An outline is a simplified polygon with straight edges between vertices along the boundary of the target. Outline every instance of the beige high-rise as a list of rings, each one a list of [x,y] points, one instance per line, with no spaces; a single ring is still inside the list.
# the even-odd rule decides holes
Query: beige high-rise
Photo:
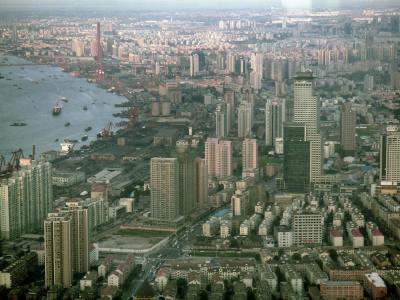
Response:
[[[178,158],[152,158],[150,165],[150,174],[151,196],[151,213],[152,219],[162,222],[173,222],[178,219],[179,215],[179,173]]]
[[[258,166],[258,156],[257,141],[258,140],[254,139],[245,138],[242,144],[242,163],[243,171],[252,170],[257,168]]]
[[[52,168],[50,163],[38,161],[33,161],[29,159],[20,159],[21,169],[12,173],[9,178],[0,179],[0,237],[4,239],[15,239],[25,233],[34,233],[43,228],[43,222],[46,218],[48,213],[52,208],[53,195],[52,186]]]
[[[72,283],[72,260],[71,241],[72,237],[71,228],[71,219],[68,215],[55,213],[50,213],[44,223],[45,262],[45,287],[57,286],[61,286],[68,289]]]
[[[386,131],[381,137],[381,142],[380,169],[380,179],[383,181],[391,181],[395,182],[400,183],[400,125],[390,125],[386,127]]]
[[[206,160],[201,158],[196,158],[195,162],[196,166],[196,192],[197,206],[202,207],[207,204],[208,200],[208,177]]]
[[[231,141],[225,140],[221,140],[217,138],[208,138],[205,144],[205,159],[207,164],[208,170],[208,176],[214,176],[220,178],[226,177],[232,175],[232,148]]]
[[[70,216],[71,222],[71,231],[72,237],[71,241],[72,273],[86,273],[89,268],[89,258],[88,251],[89,247],[88,226],[88,210],[80,205],[79,202],[67,202],[65,207],[60,212]]]

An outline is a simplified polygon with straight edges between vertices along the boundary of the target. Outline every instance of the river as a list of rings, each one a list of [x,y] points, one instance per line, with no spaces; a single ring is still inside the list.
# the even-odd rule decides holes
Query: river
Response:
[[[0,55],[0,74],[5,77],[0,80],[0,153],[9,158],[11,152],[19,148],[23,148],[25,156],[31,153],[32,145],[36,145],[37,153],[41,153],[48,150],[60,150],[60,144],[65,139],[75,139],[80,141],[75,147],[87,144],[92,140],[96,139],[96,134],[111,121],[115,122],[119,121],[112,114],[121,111],[113,105],[127,101],[124,97],[109,93],[92,83],[88,83],[85,78],[78,78],[68,73],[63,72],[61,68],[43,65],[35,65],[29,66],[30,62],[18,57]],[[60,114],[55,117],[52,113],[52,107],[57,103],[63,107]],[[26,126],[9,126],[16,122],[26,123]],[[81,137],[87,134],[89,138],[86,142],[81,142]],[[91,126],[92,130],[85,132],[85,128]],[[61,101],[62,96],[66,98],[68,102]],[[69,122],[70,126],[64,126]],[[87,110],[83,110],[86,105]]]

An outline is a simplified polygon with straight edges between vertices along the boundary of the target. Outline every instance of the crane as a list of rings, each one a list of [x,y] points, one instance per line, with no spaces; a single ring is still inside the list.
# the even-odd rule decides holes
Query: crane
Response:
[[[103,139],[108,137],[112,135],[112,133],[111,129],[112,129],[114,125],[112,122],[108,122],[106,127],[101,130],[98,135],[98,137]]]
[[[8,163],[6,163],[4,156],[0,155],[0,177],[9,176],[12,172],[20,169],[20,159],[23,158],[23,151],[21,148],[17,150],[12,152],[12,155]]]

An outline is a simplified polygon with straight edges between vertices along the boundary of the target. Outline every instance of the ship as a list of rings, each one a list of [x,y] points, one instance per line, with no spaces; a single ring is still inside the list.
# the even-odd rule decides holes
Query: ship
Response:
[[[88,135],[84,135],[83,137],[82,135],[81,141],[85,141],[88,140]]]
[[[93,128],[90,126],[86,128],[85,129],[86,133],[87,132],[91,130]]]
[[[54,107],[53,105],[52,114],[54,115],[58,115],[60,114],[62,109],[60,105],[57,103]]]
[[[9,125],[12,126],[25,126],[28,124],[26,123],[20,122],[16,122]]]
[[[61,97],[61,101],[66,102],[68,102],[68,99],[65,97]]]
[[[88,109],[87,106],[83,106],[83,110],[87,111],[86,110]]]
[[[66,127],[70,126],[70,122],[67,122],[63,125]]]

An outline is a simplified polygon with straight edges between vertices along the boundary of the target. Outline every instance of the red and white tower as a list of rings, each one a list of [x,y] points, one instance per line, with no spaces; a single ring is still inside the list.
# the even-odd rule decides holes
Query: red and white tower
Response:
[[[96,68],[96,81],[99,82],[104,80],[105,75],[103,63],[103,49],[101,45],[101,39],[100,26],[100,22],[97,22],[97,26],[96,43],[97,49]]]

